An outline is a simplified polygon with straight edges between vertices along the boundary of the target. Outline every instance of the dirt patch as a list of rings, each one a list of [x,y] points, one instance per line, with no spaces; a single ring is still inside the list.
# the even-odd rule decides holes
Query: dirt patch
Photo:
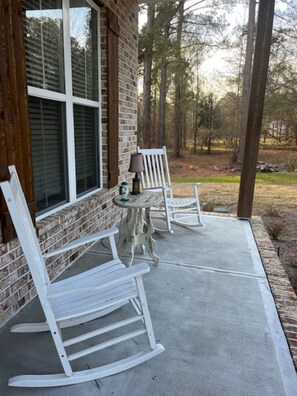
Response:
[[[232,171],[232,154],[228,151],[222,151],[209,154],[201,152],[195,155],[190,153],[183,153],[181,157],[177,159],[173,158],[169,155],[170,169],[171,177],[206,177],[230,175],[239,174],[239,172]]]
[[[296,184],[291,185],[257,184],[255,188],[253,215],[260,215],[263,219],[264,223],[286,272],[297,295],[297,172],[296,174]],[[233,170],[232,157],[232,153],[227,151],[219,151],[209,155],[200,152],[195,155],[190,153],[183,153],[182,158],[174,159],[169,154],[170,171],[172,177],[215,177],[240,174],[239,170]],[[225,209],[230,213],[236,213],[239,188],[239,183],[202,183],[199,189],[200,200],[204,210],[215,211]],[[297,151],[269,149],[259,151],[259,160],[277,165],[282,165],[286,167],[290,170],[297,168]],[[188,185],[179,186],[179,184],[174,185],[175,193],[180,196],[186,196],[192,193],[192,187]]]
[[[187,152],[182,153],[181,157],[176,159],[169,154],[170,168],[171,177],[206,177],[234,175],[239,175],[240,171],[236,169],[232,160],[232,152],[225,150],[227,151],[214,151],[210,154],[200,151],[196,154],[194,154]],[[289,171],[294,171],[297,167],[297,151],[281,149],[264,149],[259,151],[258,161],[261,161],[284,167]]]

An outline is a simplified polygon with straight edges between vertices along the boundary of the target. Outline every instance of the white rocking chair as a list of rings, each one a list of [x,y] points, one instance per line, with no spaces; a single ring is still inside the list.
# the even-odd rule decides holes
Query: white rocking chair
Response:
[[[189,198],[174,198],[173,193],[169,170],[167,155],[165,145],[161,149],[142,149],[137,146],[137,151],[143,155],[144,165],[145,170],[141,174],[141,180],[143,189],[146,190],[159,191],[163,193],[163,201],[160,207],[154,210],[165,214],[166,218],[167,230],[165,231],[173,232],[171,225],[173,223],[185,226],[204,226],[201,217],[200,205],[198,195],[198,184],[193,184],[193,197]]]
[[[11,332],[33,332],[50,331],[64,372],[59,374],[27,375],[12,377],[9,381],[9,386],[28,387],[44,387],[68,385],[92,380],[105,377],[131,368],[161,353],[165,348],[160,344],[156,344],[142,280],[142,275],[150,271],[146,262],[126,268],[118,258],[114,236],[119,230],[113,228],[84,237],[47,254],[42,254],[21,186],[14,166],[9,166],[10,180],[1,182],[0,185],[21,245],[28,263],[46,320],[44,323],[27,323],[14,326]],[[67,279],[51,283],[45,265],[45,258],[57,255],[87,243],[91,243],[106,237],[109,238],[113,259],[92,269]],[[138,336],[146,333],[149,346],[145,350],[115,362],[99,367],[86,370],[73,372],[71,365],[72,361],[126,340],[133,339]],[[84,323],[104,315],[130,302],[135,309],[136,315],[96,329],[66,340],[62,340],[62,329]],[[71,346],[106,333],[109,339],[70,354],[65,350]],[[111,339],[110,331],[129,325],[138,323],[137,329]],[[79,326],[79,330],[84,330],[85,326]]]

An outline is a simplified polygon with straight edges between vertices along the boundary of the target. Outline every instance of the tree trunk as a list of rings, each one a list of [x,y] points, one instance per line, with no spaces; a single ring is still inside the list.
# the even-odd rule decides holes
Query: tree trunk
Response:
[[[237,164],[242,164],[244,150],[246,129],[247,125],[248,109],[250,92],[252,72],[252,63],[254,43],[255,29],[255,18],[256,0],[249,0],[249,11],[248,26],[247,37],[246,52],[244,68],[243,73],[243,89],[242,98],[241,121],[240,136],[238,152],[237,160]]]
[[[157,143],[157,87],[158,86],[154,85],[153,90],[153,99],[152,112],[151,131],[151,143],[152,147],[155,147]]]
[[[144,68],[143,91],[143,146],[146,148],[150,148],[152,139],[151,132],[151,96],[152,74],[152,64],[153,52],[154,30],[155,8],[154,4],[148,5],[147,16],[148,16],[147,23],[147,43],[146,48],[144,54]]]
[[[194,107],[193,132],[193,151],[195,155],[197,152],[197,145],[198,127],[198,100],[197,97],[194,103]]]
[[[186,107],[184,110],[184,114],[183,119],[184,117],[183,128],[183,148],[186,148],[187,146],[187,139],[188,123],[188,112]]]
[[[183,23],[184,15],[184,1],[180,1],[178,8],[178,24],[177,28],[176,49],[176,59],[175,82],[175,92],[174,115],[174,137],[173,154],[176,158],[180,156],[181,136],[181,63],[182,59],[181,52],[181,40]]]
[[[158,125],[157,142],[159,147],[166,145],[165,132],[165,128],[166,106],[166,97],[167,75],[167,61],[166,54],[164,51],[162,55],[161,66],[160,80],[159,103],[159,114]],[[169,24],[166,24],[164,35],[167,40],[169,37]]]
[[[197,139],[198,131],[197,124],[195,121],[194,132],[194,142],[193,153],[196,154],[197,152]]]
[[[195,155],[197,152],[197,145],[198,135],[199,123],[200,123],[198,110],[199,106],[199,81],[198,64],[198,60],[197,63],[197,73],[196,78],[197,92],[195,93],[194,106],[194,117],[193,124],[194,144],[194,148],[193,150]]]

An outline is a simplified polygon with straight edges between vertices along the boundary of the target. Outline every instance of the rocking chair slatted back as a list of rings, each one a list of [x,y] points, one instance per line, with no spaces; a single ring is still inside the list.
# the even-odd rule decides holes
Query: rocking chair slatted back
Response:
[[[3,192],[8,196],[7,204],[12,220],[25,255],[28,261],[28,264],[35,284],[41,293],[44,293],[46,285],[49,284],[49,279],[45,264],[33,224],[31,218],[23,191],[20,187],[20,182],[16,171],[15,166],[9,166],[9,170],[11,177],[10,183],[8,182],[2,182],[1,184]]]
[[[142,189],[147,190],[162,191],[163,195],[163,201],[161,207],[157,208],[157,211],[165,213],[168,232],[173,232],[171,225],[171,223],[174,223],[186,226],[202,226],[203,224],[201,218],[200,205],[198,195],[198,185],[193,183],[193,197],[187,198],[174,198],[173,193],[170,176],[168,160],[165,145],[161,148],[157,149],[141,149],[137,146],[137,151],[143,155],[144,170],[141,174]]]
[[[138,152],[142,154],[143,158],[145,171],[141,173],[141,177],[142,185],[144,189],[162,189],[171,185],[170,175],[169,170],[167,158],[166,150],[165,146],[160,149],[140,149],[138,146]]]

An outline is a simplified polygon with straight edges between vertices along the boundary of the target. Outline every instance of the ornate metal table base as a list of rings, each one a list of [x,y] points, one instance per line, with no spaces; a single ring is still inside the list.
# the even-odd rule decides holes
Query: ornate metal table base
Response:
[[[128,263],[128,267],[132,264],[134,257],[136,247],[141,246],[143,250],[145,246],[148,253],[157,267],[159,265],[160,259],[155,253],[156,247],[156,242],[152,236],[154,229],[150,215],[150,207],[155,205],[163,199],[158,194],[150,192],[144,192],[139,195],[133,196],[129,196],[129,201],[126,202],[122,201],[120,196],[114,197],[113,202],[114,204],[120,207],[128,209],[127,217],[124,220],[120,230],[118,251],[123,251],[126,247],[128,243],[131,243],[130,253]]]

